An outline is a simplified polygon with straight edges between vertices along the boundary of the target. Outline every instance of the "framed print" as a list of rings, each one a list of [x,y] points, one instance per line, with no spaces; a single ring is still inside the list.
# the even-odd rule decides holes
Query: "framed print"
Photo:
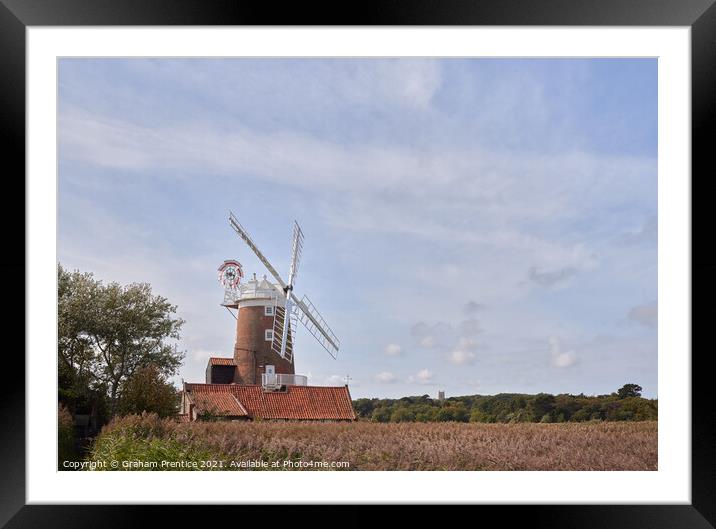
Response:
[[[254,504],[470,505],[516,524],[522,516],[542,526],[711,527],[716,519],[714,441],[704,351],[692,345],[692,320],[707,313],[692,309],[692,271],[701,272],[700,297],[710,294],[710,254],[691,240],[710,223],[694,201],[707,198],[703,173],[713,117],[716,8],[708,1],[666,5],[544,4],[540,6],[453,2],[437,6],[376,3],[349,20],[327,11],[324,26],[302,13],[241,9],[241,5],[53,3],[4,1],[1,7],[5,140],[25,177],[25,261],[7,259],[7,273],[25,277],[25,358],[8,354],[3,469],[3,524],[18,527],[138,525],[149,508],[171,523],[185,519],[178,505],[247,507]],[[6,227],[20,215],[6,207]]]

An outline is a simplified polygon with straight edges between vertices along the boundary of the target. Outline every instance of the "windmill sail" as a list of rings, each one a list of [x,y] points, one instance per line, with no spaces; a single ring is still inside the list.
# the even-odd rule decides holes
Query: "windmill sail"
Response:
[[[293,333],[293,329],[295,329],[295,320],[292,328],[290,325],[290,318],[294,313],[292,305],[292,293],[296,276],[303,243],[303,236],[301,228],[295,220],[294,225],[291,255],[291,261],[289,270],[288,283],[284,290],[286,294],[285,303],[283,310],[283,316],[281,324],[281,331],[280,354],[283,358],[292,359],[292,352],[287,350],[289,347],[289,339],[291,339],[291,350],[293,346],[293,336],[289,336],[289,332]],[[272,342],[275,342],[277,334],[275,329]],[[286,315],[290,316],[288,322],[286,320]]]
[[[294,297],[297,318],[326,350],[335,360],[337,356],[340,342],[318,311],[308,298],[304,295],[302,299],[298,300]]]
[[[302,252],[303,240],[303,234],[301,228],[295,220],[294,222],[294,227],[292,245],[291,254],[292,256],[288,279],[288,284],[291,288],[293,287],[298,270],[298,266]]]
[[[247,244],[266,267],[271,274],[285,292],[286,284],[275,269],[267,259],[261,252],[248,234],[238,221],[234,215],[230,211],[229,218],[230,225]]]
[[[293,285],[297,272],[303,244],[303,233],[298,223],[294,222],[294,226],[289,275],[289,281],[285,283],[276,270],[258,248],[236,217],[230,211],[229,218],[230,225],[251,249],[266,267],[278,284],[273,286],[283,295],[277,298],[277,302],[274,314],[274,322],[273,335],[271,347],[280,356],[292,362],[296,323],[300,321],[326,351],[335,359],[339,348],[339,340],[310,300],[304,295],[302,299],[298,299],[293,292]]]
[[[273,331],[273,338],[271,342],[271,349],[276,353],[290,362],[293,362],[293,350],[295,345],[297,322],[298,320],[295,309],[290,311],[288,321],[285,316],[286,312],[285,308],[277,305],[275,308]]]

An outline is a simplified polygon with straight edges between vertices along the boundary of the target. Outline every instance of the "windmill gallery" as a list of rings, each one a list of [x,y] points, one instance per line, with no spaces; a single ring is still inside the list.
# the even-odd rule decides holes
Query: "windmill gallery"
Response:
[[[205,383],[183,383],[181,403],[181,419],[189,422],[203,419],[246,420],[304,420],[349,421],[355,419],[348,386],[308,386],[306,376],[295,373],[294,347],[298,322],[302,324],[323,348],[335,359],[339,348],[339,341],[316,308],[305,295],[299,299],[293,292],[303,245],[303,234],[298,224],[294,222],[290,269],[285,282],[260,250],[234,215],[229,213],[229,224],[264,265],[274,280],[254,275],[244,283],[240,282],[244,276],[241,264],[234,260],[225,261],[219,268],[219,281],[225,288],[223,306],[232,313],[236,312],[236,331],[233,357],[212,357],[208,359]]]

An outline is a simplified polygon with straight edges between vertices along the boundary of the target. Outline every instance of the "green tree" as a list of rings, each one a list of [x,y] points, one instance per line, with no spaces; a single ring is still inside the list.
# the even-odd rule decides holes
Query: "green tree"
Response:
[[[467,408],[463,402],[459,402],[455,405],[451,406],[453,416],[453,420],[460,422],[468,422],[470,415]]]
[[[489,420],[489,416],[483,412],[479,409],[475,407],[471,411],[469,419],[469,422],[484,423],[489,422],[493,422]]]
[[[436,407],[426,404],[418,407],[415,416],[415,420],[418,422],[434,422],[436,414],[438,409]]]
[[[90,273],[68,272],[58,265],[58,316],[59,324],[58,349],[60,357],[61,377],[64,368],[71,387],[104,387],[109,397],[111,414],[116,415],[120,386],[140,368],[153,364],[161,375],[168,376],[175,374],[180,366],[184,355],[171,340],[179,340],[179,331],[184,321],[173,316],[176,312],[176,306],[171,305],[164,297],[153,295],[149,284],[143,283],[133,283],[124,287],[115,282],[105,285]]]
[[[374,401],[378,399],[361,398],[354,401],[353,406],[355,411],[358,416],[362,418],[366,418],[370,417],[373,411],[374,407]]]
[[[395,409],[392,413],[390,419],[391,422],[415,422],[415,415],[409,408],[401,406]]]
[[[623,386],[617,392],[617,396],[621,399],[632,397],[641,397],[642,387],[637,384],[628,383]]]
[[[544,423],[544,415],[551,415],[555,407],[556,398],[552,395],[544,393],[538,393],[528,404],[528,410],[535,420],[539,420]]]
[[[374,409],[371,417],[372,421],[377,422],[381,422],[385,423],[390,421],[391,415],[390,408],[382,406]]]
[[[570,420],[573,422],[584,422],[590,420],[591,412],[586,408],[581,408],[573,414]]]
[[[167,382],[155,365],[151,364],[136,370],[132,376],[126,379],[120,388],[118,406],[118,410],[122,415],[137,414],[144,412],[155,413],[160,417],[168,417],[173,416],[178,412],[179,394],[171,383]]]
[[[92,400],[92,394],[97,385],[97,381],[93,376],[95,353],[91,338],[87,332],[95,316],[92,310],[92,301],[98,294],[98,284],[90,274],[68,273],[58,264],[58,378],[59,400],[73,410],[78,407],[87,407],[88,402]]]
[[[74,426],[74,422],[73,417],[66,407],[59,405],[58,412],[58,470],[68,470],[62,466],[64,461],[73,461],[77,459],[77,454],[75,449]]]
[[[446,422],[455,420],[454,414],[452,408],[447,406],[440,408],[436,415],[435,420],[439,422]]]

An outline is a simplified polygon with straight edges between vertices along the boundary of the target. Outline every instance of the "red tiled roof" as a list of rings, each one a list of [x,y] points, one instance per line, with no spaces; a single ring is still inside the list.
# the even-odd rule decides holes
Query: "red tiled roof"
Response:
[[[207,413],[219,416],[230,416],[239,417],[248,415],[246,410],[236,398],[235,396],[227,392],[222,393],[216,392],[191,392],[191,400],[195,406],[198,414]]]
[[[231,366],[235,365],[235,361],[234,358],[226,358],[214,357],[210,357],[208,362],[212,365],[222,365]]]
[[[179,414],[175,417],[177,421],[177,422],[184,423],[190,422],[190,416],[187,414]]]
[[[251,418],[267,419],[322,420],[354,420],[355,416],[347,386],[334,387],[316,386],[287,386],[287,391],[264,391],[263,387],[258,385],[214,384],[192,384],[188,383],[184,386],[194,402],[200,397],[210,399],[218,398],[219,395],[233,395]]]

